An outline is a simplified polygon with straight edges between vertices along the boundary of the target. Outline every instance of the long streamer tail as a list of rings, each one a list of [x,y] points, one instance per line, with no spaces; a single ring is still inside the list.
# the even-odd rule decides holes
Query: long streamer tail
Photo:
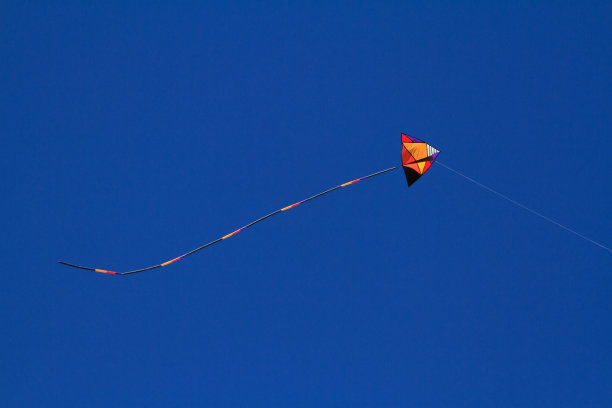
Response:
[[[71,267],[103,273],[117,275],[127,275],[146,271],[162,267],[170,264],[195,253],[230,237],[266,219],[304,203],[329,193],[336,190],[366,179],[371,178],[399,168],[395,166],[390,168],[376,172],[366,176],[350,181],[324,191],[305,199],[277,210],[258,219],[222,237],[216,239],[184,254],[163,263],[139,269],[123,272],[118,272],[102,269],[81,266],[59,260],[58,263]]]

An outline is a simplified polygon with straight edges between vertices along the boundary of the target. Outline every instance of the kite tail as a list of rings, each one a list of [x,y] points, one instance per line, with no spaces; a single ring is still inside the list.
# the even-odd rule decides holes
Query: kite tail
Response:
[[[324,195],[341,188],[351,185],[360,181],[380,175],[389,172],[398,168],[398,165],[390,168],[376,172],[366,176],[356,179],[350,181],[329,189],[305,199],[277,210],[258,219],[222,237],[216,239],[184,254],[163,263],[139,269],[123,272],[118,272],[102,269],[81,266],[63,261],[58,261],[60,264],[71,267],[86,270],[108,274],[117,275],[127,275],[146,271],[159,268],[170,264],[195,253],[230,237],[270,217],[293,208],[299,205]]]

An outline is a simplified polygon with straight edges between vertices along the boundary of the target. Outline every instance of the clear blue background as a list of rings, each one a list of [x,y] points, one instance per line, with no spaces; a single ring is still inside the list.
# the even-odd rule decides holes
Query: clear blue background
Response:
[[[113,270],[126,270],[163,262],[229,232],[258,217],[340,183],[398,164],[402,130],[441,149],[441,161],[603,244],[612,246],[612,189],[610,165],[612,114],[611,2],[390,2],[324,2],[297,5],[285,2],[191,4],[79,2],[51,5],[40,2],[4,2],[0,9],[2,101],[0,180],[2,190],[0,388],[2,406],[159,406],[525,407],[612,406],[612,255],[437,166],[408,190],[400,170],[353,186],[287,212],[172,266],[131,277],[118,277],[62,267],[57,259]]]

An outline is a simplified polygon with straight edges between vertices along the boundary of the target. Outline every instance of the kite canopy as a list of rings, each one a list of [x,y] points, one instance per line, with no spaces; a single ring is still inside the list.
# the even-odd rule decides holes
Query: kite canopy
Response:
[[[436,159],[439,153],[439,151],[426,143],[416,138],[402,133],[402,164],[408,185],[410,186],[424,174],[431,166]]]

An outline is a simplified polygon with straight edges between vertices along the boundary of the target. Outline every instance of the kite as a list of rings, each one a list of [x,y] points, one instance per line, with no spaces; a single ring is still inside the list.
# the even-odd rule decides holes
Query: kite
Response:
[[[409,187],[426,172],[437,158],[439,151],[426,143],[414,137],[402,134],[402,163],[408,185]]]
[[[166,266],[201,250],[224,240],[268,218],[286,211],[306,202],[322,196],[331,192],[358,182],[367,179],[383,174],[399,168],[398,165],[342,184],[324,191],[305,199],[277,210],[258,219],[222,237],[216,239],[184,254],[163,263],[139,269],[123,272],[118,272],[102,269],[81,266],[62,261],[58,261],[59,263],[70,267],[93,271],[107,274],[118,275],[127,275],[146,271]],[[424,174],[428,171],[432,164],[436,161],[439,151],[426,143],[420,140],[402,133],[402,167],[404,170],[408,186],[412,185]]]

